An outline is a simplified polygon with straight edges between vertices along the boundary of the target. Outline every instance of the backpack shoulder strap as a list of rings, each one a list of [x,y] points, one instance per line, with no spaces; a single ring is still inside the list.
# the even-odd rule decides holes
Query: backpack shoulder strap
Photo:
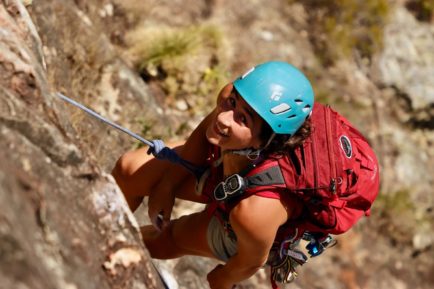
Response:
[[[253,168],[239,174],[234,174],[228,177],[217,185],[214,190],[214,199],[218,201],[229,201],[241,196],[246,197],[261,191],[279,188],[286,188],[285,180],[278,162],[274,160],[272,161],[267,161],[258,165]]]
[[[257,188],[270,187],[270,186],[274,187],[279,186],[277,187],[285,186],[285,181],[282,172],[278,163],[273,161],[272,163],[266,164],[255,168],[251,171],[244,177],[245,185],[246,190],[254,190]]]

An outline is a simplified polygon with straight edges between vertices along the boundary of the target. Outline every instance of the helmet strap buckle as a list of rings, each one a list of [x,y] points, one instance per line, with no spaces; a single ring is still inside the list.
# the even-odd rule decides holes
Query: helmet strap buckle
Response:
[[[252,148],[246,149],[236,150],[232,150],[231,153],[239,155],[246,156],[249,160],[253,161],[257,161],[258,160],[260,156],[262,151],[269,146],[272,141],[276,135],[275,133],[272,133],[270,137],[267,142],[263,148],[256,149]]]
[[[256,149],[248,148],[250,149],[245,149],[235,150],[229,151],[233,154],[239,155],[241,156],[245,156],[250,160],[254,161],[258,159],[262,151],[262,149]]]

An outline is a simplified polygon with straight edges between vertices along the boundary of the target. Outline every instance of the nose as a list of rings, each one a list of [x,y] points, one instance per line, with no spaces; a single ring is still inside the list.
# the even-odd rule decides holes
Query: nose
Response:
[[[228,110],[228,111],[221,111],[217,117],[218,123],[225,128],[226,128],[230,127],[234,117],[234,114],[232,110]]]

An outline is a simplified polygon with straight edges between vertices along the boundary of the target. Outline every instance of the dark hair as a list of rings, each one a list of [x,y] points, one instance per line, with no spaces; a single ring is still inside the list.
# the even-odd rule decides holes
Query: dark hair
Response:
[[[312,127],[310,119],[307,119],[294,135],[284,134],[276,134],[271,142],[262,152],[266,155],[273,154],[280,155],[285,153],[296,148],[297,147],[302,145],[304,141],[308,138],[312,131]],[[260,134],[260,138],[264,141],[264,146],[270,138],[273,132],[272,128],[264,120],[262,129]]]

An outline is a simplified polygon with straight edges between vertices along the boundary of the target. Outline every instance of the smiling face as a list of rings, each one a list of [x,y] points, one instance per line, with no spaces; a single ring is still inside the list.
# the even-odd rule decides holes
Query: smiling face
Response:
[[[227,84],[222,90],[219,95],[217,103],[216,112],[206,132],[206,135],[209,142],[220,147],[223,151],[228,150],[234,150],[250,148],[254,148],[256,149],[261,147],[262,141],[259,136],[263,125],[263,121],[259,116],[243,99],[234,89],[232,84]]]

